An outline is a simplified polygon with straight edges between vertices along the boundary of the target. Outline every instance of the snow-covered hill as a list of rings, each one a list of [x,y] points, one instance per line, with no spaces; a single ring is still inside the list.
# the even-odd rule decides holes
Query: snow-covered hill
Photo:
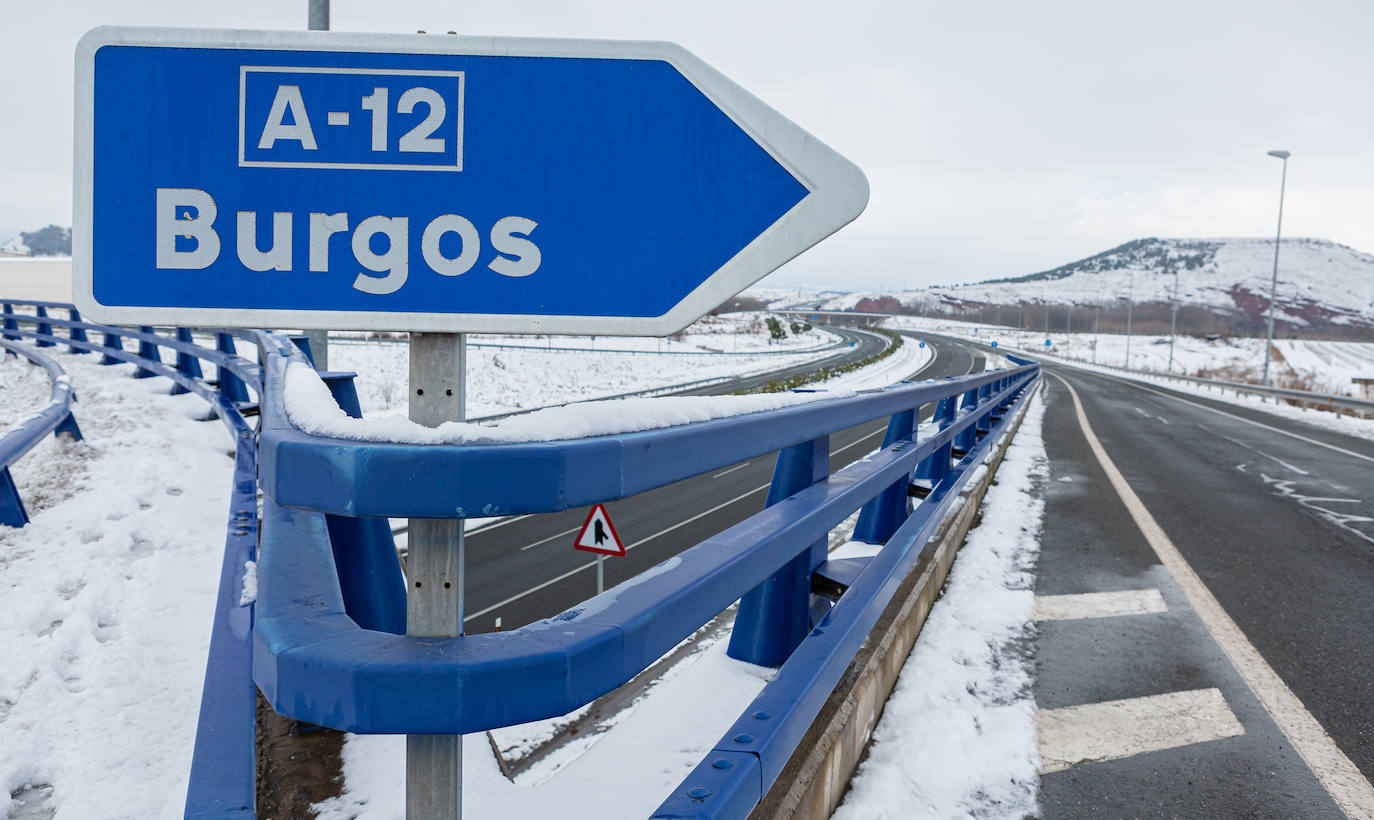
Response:
[[[1118,307],[1129,295],[1137,305],[1172,303],[1176,273],[1179,304],[1206,311],[1216,321],[1237,332],[1262,325],[1268,307],[1274,248],[1273,240],[1234,238],[1204,239],[1139,239],[1059,268],[1026,276],[891,294],[911,312],[965,314],[998,306],[1037,306]],[[1334,332],[1374,329],[1374,256],[1325,239],[1283,239],[1279,260],[1278,321],[1294,329]],[[880,297],[875,293],[855,293],[829,300],[826,307],[836,309],[864,308]]]

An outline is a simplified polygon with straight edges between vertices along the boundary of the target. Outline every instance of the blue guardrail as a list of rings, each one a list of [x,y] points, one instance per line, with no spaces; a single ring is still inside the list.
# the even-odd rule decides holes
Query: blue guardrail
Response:
[[[370,443],[308,435],[291,425],[285,410],[286,369],[310,362],[308,344],[284,334],[215,331],[216,347],[199,346],[190,330],[173,328],[172,335],[85,323],[68,304],[26,302],[4,304],[4,344],[49,369],[55,388],[42,423],[0,438],[0,466],[28,451],[19,444],[70,424],[70,389],[55,362],[13,339],[103,353],[102,361],[135,363],[137,376],[161,376],[205,399],[239,442],[219,592],[186,808],[187,817],[254,817],[256,690],[283,716],[356,733],[468,733],[563,715],[626,683],[722,611],[740,601],[728,650],[731,657],[779,668],[775,677],[653,815],[662,818],[744,818],[771,787],[882,612],[1039,376],[1039,365],[1018,359],[1012,368],[941,381],[912,383],[770,411],[647,431],[563,441],[469,446]],[[623,498],[772,452],[778,455],[765,509],[656,567],[560,614],[508,632],[449,638],[406,637],[404,633],[406,585],[386,518],[451,518],[552,512]],[[877,418],[888,422],[879,453],[830,473],[829,434]],[[859,510],[854,539],[885,546],[871,558],[828,561],[827,533]],[[322,373],[341,409],[359,416],[351,373]],[[257,602],[242,603],[244,574],[256,561]],[[234,337],[257,344],[259,363],[235,355]],[[918,411],[929,403],[935,424],[917,432]],[[817,577],[827,580],[828,598],[811,592]],[[215,365],[217,379],[206,381],[199,363]],[[161,362],[161,347],[176,353],[175,365]]]

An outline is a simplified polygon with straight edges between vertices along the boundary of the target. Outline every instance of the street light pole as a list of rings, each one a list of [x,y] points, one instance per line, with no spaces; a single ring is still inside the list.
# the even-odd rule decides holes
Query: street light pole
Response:
[[[1176,322],[1179,305],[1178,295],[1179,285],[1179,273],[1177,267],[1175,267],[1174,274],[1175,279],[1173,297],[1173,302],[1171,314],[1171,329],[1169,353],[1169,358],[1167,368],[1167,372],[1172,373],[1172,365],[1174,358],[1174,353],[1176,330]]]
[[[1271,295],[1268,318],[1265,351],[1265,361],[1262,382],[1264,386],[1269,386],[1269,377],[1277,295],[1277,279],[1283,208],[1283,202],[1286,184],[1286,164],[1291,152],[1284,150],[1270,150],[1267,155],[1281,159],[1283,164],[1282,169],[1278,219],[1276,234],[1273,272],[1271,282]]]

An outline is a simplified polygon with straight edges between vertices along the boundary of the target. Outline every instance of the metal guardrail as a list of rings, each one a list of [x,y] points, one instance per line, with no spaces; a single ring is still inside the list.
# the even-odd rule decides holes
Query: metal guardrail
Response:
[[[48,434],[65,435],[74,440],[82,440],[82,435],[70,407],[75,398],[68,376],[56,361],[32,348],[15,343],[7,338],[0,339],[0,347],[10,354],[25,358],[45,370],[51,383],[50,397],[44,406],[10,427],[0,438],[0,524],[21,528],[29,522],[29,518],[9,468],[26,454]]]
[[[656,430],[567,441],[477,446],[364,443],[306,435],[289,424],[284,401],[286,368],[309,360],[291,336],[215,331],[218,350],[199,346],[188,329],[164,335],[47,316],[54,303],[28,303],[33,315],[5,310],[5,335],[103,353],[111,362],[129,362],[207,400],[238,441],[226,543],[186,808],[187,817],[253,817],[255,800],[254,728],[257,688],[281,715],[358,733],[470,732],[564,714],[623,684],[739,599],[729,653],[738,659],[781,667],[778,674],[683,784],[669,795],[656,817],[744,818],[772,784],[884,607],[1038,376],[1038,365],[1018,360],[1016,368],[937,382],[915,383],[777,410]],[[513,631],[453,638],[405,637],[405,586],[386,517],[446,518],[550,511],[621,498],[774,451],[779,454],[765,510],[571,610]],[[830,474],[828,434],[886,416],[888,428],[879,453]],[[872,559],[827,560],[826,534],[859,509],[854,538],[886,546]],[[342,408],[359,416],[351,374],[321,374]],[[233,354],[233,336],[257,343],[261,367]],[[918,410],[934,404],[935,430],[916,440]],[[257,603],[244,600],[244,577],[256,557]],[[209,383],[199,374],[199,361],[216,365],[218,381]],[[811,594],[815,578],[826,578],[830,599]],[[244,414],[260,409],[257,439]],[[176,365],[161,362],[162,346],[177,353]],[[87,330],[106,335],[100,345],[84,339]],[[123,350],[121,339],[139,342],[138,354]],[[244,386],[259,394],[260,407],[252,408]],[[261,532],[257,515],[257,488],[263,490]]]
[[[751,710],[740,721],[753,722],[748,743],[734,742],[729,754],[743,757],[727,789],[687,784],[665,803],[665,816],[678,816],[675,800],[713,817],[743,817],[778,773],[872,623],[977,465],[1011,407],[1039,377],[1035,364],[948,381],[913,384],[778,410],[655,430],[566,441],[460,446],[361,442],[304,434],[288,421],[284,397],[287,368],[305,359],[283,336],[264,349],[265,391],[260,430],[260,481],[264,494],[253,677],[274,710],[294,719],[359,733],[469,733],[565,714],[622,685],[737,600],[741,600],[729,651],[737,659],[784,668],[761,696],[774,710]],[[551,512],[627,497],[773,451],[779,453],[767,509],[634,578],[559,615],[514,630],[452,638],[403,636],[405,594],[389,531],[338,543],[335,522],[411,518],[447,518]],[[883,416],[890,420],[880,453],[830,475],[828,434]],[[861,568],[832,566],[825,553],[826,534],[859,509],[857,539],[891,545]],[[834,607],[811,595],[811,578],[829,572],[853,581]],[[938,431],[915,442],[917,409],[936,402]],[[934,491],[911,512],[912,474],[933,482]],[[705,761],[697,772],[717,783],[725,771]]]

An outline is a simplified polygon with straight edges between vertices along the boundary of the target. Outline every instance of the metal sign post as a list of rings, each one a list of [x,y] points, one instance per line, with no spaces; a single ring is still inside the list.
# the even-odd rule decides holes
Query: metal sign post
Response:
[[[407,635],[441,637],[462,635],[465,604],[465,561],[463,519],[409,519],[407,564]],[[409,344],[409,418],[429,428],[465,418],[464,384],[466,344],[464,334],[412,333]],[[462,735],[411,734],[407,738],[407,782],[406,815],[409,820],[462,817]]]
[[[329,347],[329,330],[306,330],[305,334],[308,338],[314,363],[317,369],[323,371],[328,369]],[[308,0],[308,30],[328,31],[330,27],[330,0]]]

